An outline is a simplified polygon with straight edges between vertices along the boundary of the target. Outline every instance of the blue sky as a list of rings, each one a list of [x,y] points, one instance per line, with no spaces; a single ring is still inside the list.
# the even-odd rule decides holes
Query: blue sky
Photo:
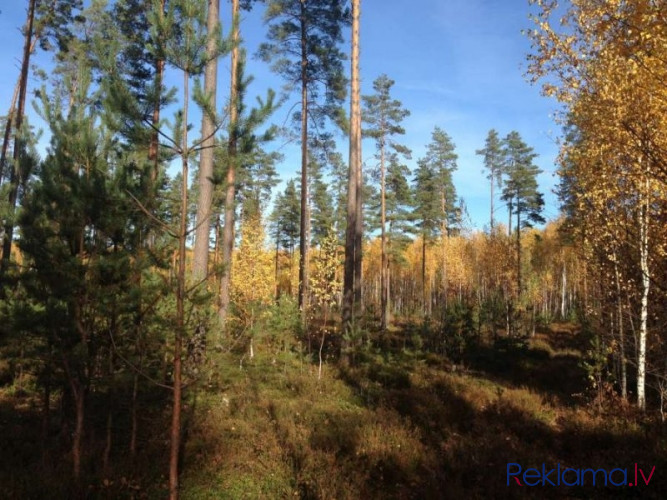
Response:
[[[404,123],[406,133],[402,142],[413,150],[413,160],[408,163],[411,168],[424,153],[434,127],[439,126],[453,138],[459,157],[459,168],[454,177],[459,196],[465,200],[474,226],[481,228],[489,221],[489,185],[482,171],[481,158],[474,153],[483,146],[488,130],[495,127],[502,136],[515,129],[539,155],[536,162],[544,172],[538,179],[546,200],[545,217],[554,219],[558,214],[558,204],[552,191],[557,179],[555,175],[556,140],[560,130],[552,118],[557,103],[540,96],[539,88],[530,85],[524,78],[525,58],[531,44],[520,32],[530,26],[528,0],[362,0],[361,49],[362,94],[372,93],[372,81],[383,72],[396,82],[392,93],[412,112]],[[0,78],[0,113],[6,113],[17,77],[22,41],[18,28],[24,22],[26,2],[16,0],[2,7],[0,17],[0,54],[4,63]],[[261,7],[243,15],[242,31],[249,55],[247,72],[256,78],[248,93],[250,97],[263,94],[268,87],[280,89],[282,84],[263,63],[251,57],[265,33]],[[294,177],[299,169],[298,143],[281,146],[286,161],[278,168],[283,179]],[[220,64],[221,87],[219,93],[223,98],[228,95],[229,60],[225,59]],[[281,125],[286,119],[290,105],[297,100],[295,96],[275,114],[274,121]],[[374,145],[364,140],[363,158],[369,164],[373,163]],[[229,24],[227,0],[221,0],[223,31],[227,31]],[[497,203],[496,218],[506,222],[506,210]],[[347,143],[341,135],[339,143],[341,152],[347,157]],[[195,131],[199,126],[199,119],[193,116]],[[45,58],[37,57],[36,62],[46,64]]]

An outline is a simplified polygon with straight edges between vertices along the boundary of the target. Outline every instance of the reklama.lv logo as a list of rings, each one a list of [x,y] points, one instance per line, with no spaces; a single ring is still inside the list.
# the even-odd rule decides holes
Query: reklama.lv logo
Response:
[[[648,486],[654,474],[655,466],[653,466],[647,477],[642,469],[635,463],[633,468],[596,469],[588,468],[562,468],[559,462],[555,468],[547,469],[543,462],[541,469],[533,468],[523,469],[519,463],[507,463],[507,486],[513,485],[524,486],[609,486],[639,486],[639,481],[643,480],[644,484]],[[634,471],[634,478],[631,476]]]

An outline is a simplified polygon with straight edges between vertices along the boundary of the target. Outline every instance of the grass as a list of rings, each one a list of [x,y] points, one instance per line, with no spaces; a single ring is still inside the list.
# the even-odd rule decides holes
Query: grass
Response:
[[[188,398],[181,494],[184,499],[281,499],[598,498],[664,498],[667,443],[663,426],[655,419],[636,414],[630,406],[611,398],[605,405],[590,404],[585,392],[585,374],[580,367],[582,340],[571,325],[558,325],[524,341],[502,340],[495,345],[482,343],[469,348],[461,362],[454,365],[441,356],[410,349],[412,341],[402,342],[400,330],[392,333],[391,350],[375,339],[354,354],[355,362],[343,369],[327,362],[321,380],[317,380],[317,366],[306,354],[256,345],[256,356],[239,364],[241,353],[220,354],[206,383]],[[40,439],[29,430],[39,428],[39,416],[33,407],[8,389],[0,393],[0,419],[6,432],[1,433],[0,498],[9,491],[12,498],[41,498],[46,490],[51,498],[67,498],[67,489],[57,481],[68,474],[67,448],[66,441],[48,451],[48,464],[33,459],[40,456]],[[508,488],[505,475],[508,461],[528,467],[546,465],[604,468],[657,466],[650,486],[639,488]],[[89,498],[165,498],[165,439],[158,421],[166,425],[168,414],[143,414],[144,422],[155,425],[154,435],[144,436],[144,456],[134,472],[119,469],[114,480],[90,485]]]
[[[660,427],[629,412],[612,411],[601,413],[572,391],[581,391],[584,384],[576,333],[562,326],[556,331],[547,331],[526,342],[495,346],[482,346],[468,354],[467,369],[455,369],[440,357],[396,349],[389,353],[368,349],[356,355],[354,365],[340,370],[327,365],[324,379],[318,383],[314,367],[295,362],[281,368],[260,357],[241,370],[231,357],[220,375],[226,388],[224,400],[219,393],[207,393],[202,414],[189,440],[184,476],[184,498],[418,499],[431,498],[619,498],[640,494],[646,498],[662,498],[666,484],[657,472],[665,469],[665,441]],[[511,489],[505,483],[506,463],[517,462],[527,467],[558,463],[582,467],[625,467],[636,462],[657,467],[651,486],[633,490],[606,488]],[[648,433],[648,429],[659,429],[659,438]]]

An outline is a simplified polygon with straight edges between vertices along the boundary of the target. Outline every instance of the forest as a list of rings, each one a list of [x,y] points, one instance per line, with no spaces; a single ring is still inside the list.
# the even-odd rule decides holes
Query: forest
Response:
[[[408,108],[398,99],[392,75],[363,73],[363,16],[383,3],[335,0],[22,0],[25,16],[16,27],[15,61],[4,61],[16,87],[2,99],[0,187],[0,498],[382,499],[479,498],[666,498],[667,488],[667,10],[664,0],[525,0],[525,77],[558,107],[557,216],[547,215],[536,150],[519,130],[492,128],[476,149],[476,166],[463,165],[454,138],[441,123],[432,124],[421,155],[409,148]],[[476,168],[487,193],[484,228],[473,223],[455,181],[458,168]],[[281,87],[255,96],[249,60],[265,65]],[[264,32],[244,32],[245,15],[261,12]],[[297,145],[298,159],[286,158],[280,144]],[[290,161],[297,161],[298,176],[283,176]]]

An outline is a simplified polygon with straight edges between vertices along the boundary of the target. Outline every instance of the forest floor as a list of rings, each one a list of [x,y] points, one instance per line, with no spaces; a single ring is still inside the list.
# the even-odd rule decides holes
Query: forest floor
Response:
[[[418,354],[402,349],[365,352],[344,370],[325,364],[323,378],[318,382],[316,366],[284,363],[259,355],[242,370],[225,371],[222,390],[205,396],[200,403],[200,416],[189,435],[184,475],[184,497],[194,499],[247,498],[364,499],[581,498],[667,498],[667,442],[661,421],[638,415],[619,399],[608,395],[595,402],[585,388],[589,385],[581,362],[588,343],[572,324],[556,324],[524,342],[496,341],[495,345],[472,347],[463,364],[455,366],[436,355]],[[628,482],[634,481],[634,463],[648,475],[654,465],[656,469],[647,487],[639,478],[640,487],[587,487],[507,485],[507,463],[517,463],[526,468],[583,468],[628,469]],[[622,473],[617,472],[614,480],[621,483]]]
[[[306,357],[265,350],[258,344],[253,360],[230,354],[221,355],[219,368],[188,402],[182,480],[183,499],[363,499],[590,498],[667,498],[667,436],[658,415],[643,416],[610,393],[595,400],[581,362],[588,343],[572,324],[555,324],[530,339],[515,341],[503,338],[469,348],[457,366],[438,355],[402,348],[407,330],[393,332],[394,347],[361,349],[347,368],[340,368],[333,362],[325,363],[320,381],[316,364],[305,361]],[[64,444],[44,461],[39,440],[39,418],[36,408],[0,390],[0,498],[40,498],[39,491],[50,491],[49,498],[66,498],[65,489],[58,490],[58,478],[67,477],[69,458]],[[143,414],[143,459],[128,467],[118,438],[112,456],[116,465],[112,479],[89,486],[89,498],[165,498],[167,431],[168,413]],[[615,486],[521,486],[507,479],[507,463],[520,464],[523,469],[583,468],[628,469],[628,481],[635,481],[635,463],[648,476],[656,466],[647,486],[640,476],[639,487]],[[86,458],[100,457],[105,440],[88,435],[101,444]],[[156,435],[145,441],[146,425],[151,424]]]

